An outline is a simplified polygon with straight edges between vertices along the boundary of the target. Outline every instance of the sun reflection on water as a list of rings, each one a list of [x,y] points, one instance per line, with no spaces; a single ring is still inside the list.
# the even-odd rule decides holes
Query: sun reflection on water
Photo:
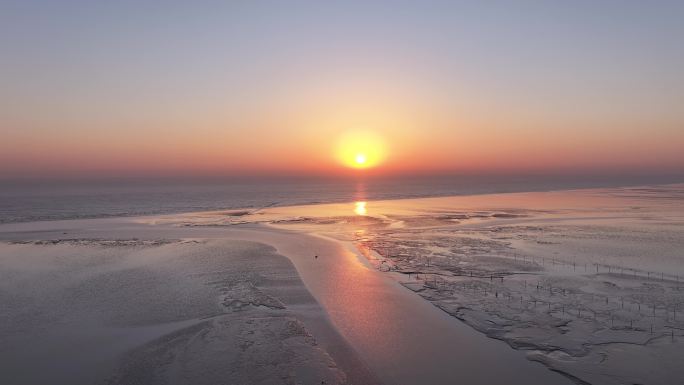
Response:
[[[355,204],[354,212],[358,215],[363,216],[367,215],[366,201],[356,201]]]

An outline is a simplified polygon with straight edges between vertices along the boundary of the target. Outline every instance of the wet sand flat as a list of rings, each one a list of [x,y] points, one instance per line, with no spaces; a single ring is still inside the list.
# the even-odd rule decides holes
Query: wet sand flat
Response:
[[[301,283],[291,263],[267,245],[245,241],[211,240],[190,240],[90,239],[80,238],[67,240],[13,241],[0,244],[0,301],[3,311],[0,333],[1,382],[7,384],[62,383],[77,384],[218,384],[275,384],[295,382],[341,384],[349,380],[373,383],[374,379],[351,367],[351,378],[319,344],[304,323],[317,321],[317,334],[336,333],[324,319],[323,312]]]
[[[115,255],[120,247],[151,248],[126,260],[144,271],[161,267],[186,277],[181,280],[172,276],[157,283],[135,276],[136,268],[117,268],[127,273],[107,278],[98,274],[87,281],[94,286],[115,285],[116,290],[90,292],[83,306],[63,323],[72,333],[65,333],[46,321],[41,325],[51,336],[48,343],[63,347],[47,354],[39,353],[47,337],[36,334],[22,337],[13,330],[6,330],[5,337],[20,336],[7,346],[6,355],[18,357],[13,369],[28,376],[62,375],[76,383],[82,377],[86,383],[98,376],[125,383],[175,383],[171,379],[189,383],[216,380],[205,365],[232,368],[241,376],[224,378],[253,379],[244,383],[271,383],[264,377],[256,378],[248,376],[266,373],[268,378],[279,378],[276,373],[245,366],[243,362],[255,362],[252,356],[231,356],[228,349],[220,354],[210,354],[218,337],[198,345],[197,335],[219,335],[234,342],[242,336],[284,327],[281,317],[271,322],[227,327],[225,322],[238,314],[242,320],[263,319],[267,314],[284,312],[303,325],[306,334],[287,338],[301,339],[296,358],[308,354],[332,365],[312,365],[313,374],[294,373],[293,379],[323,377],[327,383],[370,384],[376,382],[404,384],[449,383],[459,380],[474,384],[505,383],[511,378],[527,383],[568,383],[565,378],[529,361],[500,342],[491,340],[460,324],[373,268],[339,242],[329,239],[256,225],[225,228],[185,227],[147,224],[147,220],[116,219],[55,222],[51,231],[45,222],[38,224],[39,232],[32,231],[35,225],[19,224],[3,226],[2,238],[10,240],[3,245],[5,263],[16,261],[27,270],[35,268],[51,271],[52,267],[17,258],[16,248],[25,248],[25,256],[39,256],[41,262],[75,258],[85,264],[97,266],[98,255],[92,251],[102,249]],[[244,245],[244,240],[275,246],[279,254],[287,255],[294,263],[306,286],[320,305],[296,301],[305,295],[289,296],[290,290],[256,287],[270,297],[250,302],[251,292],[240,286],[230,292],[239,302],[221,301],[226,285],[244,275],[278,275],[257,251],[235,249],[234,241]],[[127,343],[116,349],[101,341],[115,339],[104,332],[114,321],[96,317],[92,322],[96,338],[79,334],[85,319],[98,311],[95,305],[111,310],[115,321],[112,327],[121,329]],[[83,340],[87,357],[104,353],[101,365],[80,361],[67,352],[75,334]],[[40,304],[27,302],[26,297],[40,296],[34,291],[24,297],[9,295],[29,313]],[[280,361],[282,344],[265,337],[271,345],[271,363]],[[128,285],[139,279],[148,285],[150,292],[127,289]],[[236,270],[235,260],[247,259],[254,270]],[[137,297],[133,320],[129,319],[127,298]],[[42,374],[31,373],[37,362],[52,362]],[[277,366],[310,368],[299,360],[285,361]],[[69,269],[55,274],[76,280],[85,278]],[[182,267],[174,270],[165,252],[170,252]],[[500,373],[486,370],[492,361],[499,361]],[[20,357],[9,352],[19,345],[27,353]],[[160,293],[175,299],[164,303],[155,296]],[[153,368],[163,374],[152,378],[146,376]],[[219,277],[229,277],[210,281],[207,274],[212,271]],[[91,373],[73,370],[87,364]],[[99,303],[102,292],[113,301]],[[286,309],[281,309],[268,298],[276,298]],[[133,322],[147,312],[151,318]],[[202,266],[210,272],[191,273]],[[169,362],[159,359],[170,355],[176,357]],[[316,344],[305,344],[310,334]],[[178,378],[180,367],[188,371]],[[201,251],[210,245],[212,252]],[[274,383],[287,383],[282,378]],[[318,260],[311,254],[320,253]],[[211,288],[217,284],[224,289]]]
[[[681,186],[654,187],[438,198],[289,207],[146,217],[8,224],[0,226],[3,284],[1,301],[12,310],[2,333],[7,361],[17,364],[12,370],[29,372],[38,362],[50,373],[73,377],[73,368],[87,366],[82,378],[124,383],[214,383],[225,377],[231,383],[282,383],[320,379],[326,383],[449,384],[671,383],[679,377],[681,315],[675,314],[680,304],[681,245],[684,241]],[[79,341],[83,354],[63,354],[72,341]],[[74,297],[72,286],[87,288]]]
[[[326,234],[357,249],[376,269],[396,278],[404,286],[445,312],[492,338],[504,341],[512,348],[526,352],[530,360],[537,361],[582,383],[603,384],[643,383],[664,385],[674,383],[684,376],[680,363],[683,357],[684,296],[684,185],[670,185],[612,189],[604,189],[420,199],[403,201],[358,202],[345,208],[332,205],[317,209],[334,214],[319,215],[313,209],[303,216],[282,208],[274,226]]]
[[[38,233],[27,231],[32,225],[18,224],[5,226],[4,238],[14,240],[4,248],[39,248],[43,250],[67,247],[103,247],[112,251],[128,243],[148,242],[150,247],[165,247],[183,261],[186,254],[178,248],[209,244],[214,251],[206,256],[226,258],[218,276],[237,273],[229,257],[254,259],[252,266],[260,265],[257,274],[273,274],[270,267],[261,263],[254,253],[230,249],[233,242],[256,241],[276,247],[278,253],[289,256],[307,287],[321,305],[323,310],[292,303],[285,305],[304,326],[314,339],[322,357],[330,357],[337,368],[326,383],[335,383],[341,378],[348,383],[367,384],[375,382],[403,384],[440,383],[447,384],[459,380],[474,384],[506,383],[511,377],[522,383],[570,383],[560,375],[547,371],[540,365],[529,362],[520,354],[507,348],[503,343],[489,339],[458,323],[367,264],[356,254],[337,241],[301,233],[253,225],[226,228],[180,227],[159,224],[151,226],[142,221],[109,219],[101,220],[67,221],[55,223],[56,231],[45,229]],[[180,365],[161,362],[157,359],[178,344],[186,351],[191,340],[183,332],[196,333],[197,323],[211,329],[226,316],[208,323],[202,317],[212,317],[211,312],[194,314],[188,324],[171,325],[166,329],[145,339],[130,338],[131,343],[108,357],[109,366],[98,373],[113,372],[113,379],[133,383],[141,379],[151,383],[171,383],[168,377]],[[206,283],[194,282],[204,292],[203,301],[208,301],[207,309],[217,307],[217,294],[203,287]],[[164,253],[155,252],[146,257],[147,263],[165,265]],[[202,354],[184,359],[207,364],[224,365]],[[151,379],[142,375],[155,367],[163,367],[164,376]],[[157,306],[174,315],[180,305],[166,306],[157,302]],[[30,357],[36,350],[36,345],[27,345],[30,354],[21,361],[36,363]],[[240,329],[223,328],[223,337],[239,334]],[[251,373],[255,368],[241,367],[236,360],[233,365],[241,373]],[[486,370],[491,361],[499,361],[500,372]],[[270,290],[269,294],[275,298],[282,298],[282,290]],[[96,256],[74,253],[87,261]],[[239,289],[234,295],[238,298],[249,296]],[[151,330],[159,327],[159,320],[152,320]],[[58,363],[57,368],[81,363]],[[182,314],[170,318],[188,321]],[[37,338],[30,343],[41,345],[43,339]],[[138,255],[131,259],[144,266]],[[94,351],[102,348],[98,343],[91,346]],[[174,287],[180,283],[175,280],[166,286]],[[143,304],[153,298],[143,298],[138,301]],[[150,241],[131,240],[137,237],[146,238]],[[154,306],[142,312],[155,312]],[[26,254],[41,254],[34,249]],[[507,373],[507,378],[500,377],[499,372]],[[253,311],[251,304],[242,308]],[[162,285],[157,291],[169,290]],[[320,254],[318,259],[312,257],[312,253]],[[279,312],[277,307],[265,310]],[[69,354],[61,356],[70,362]],[[262,378],[257,383],[270,383]],[[71,250],[64,255],[72,255],[75,251]],[[32,240],[39,235],[42,241]],[[330,324],[336,329],[330,332]],[[206,345],[202,351],[210,351]]]

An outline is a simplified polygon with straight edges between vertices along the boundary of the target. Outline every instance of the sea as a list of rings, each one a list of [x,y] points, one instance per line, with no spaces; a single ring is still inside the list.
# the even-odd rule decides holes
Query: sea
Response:
[[[682,183],[684,178],[680,176],[584,176],[528,175],[524,176],[478,175],[424,175],[418,176],[375,177],[365,176],[335,178],[298,176],[183,178],[128,178],[12,180],[0,180],[0,223],[148,215],[263,207],[423,197],[556,190],[583,188],[628,186],[653,184]]]

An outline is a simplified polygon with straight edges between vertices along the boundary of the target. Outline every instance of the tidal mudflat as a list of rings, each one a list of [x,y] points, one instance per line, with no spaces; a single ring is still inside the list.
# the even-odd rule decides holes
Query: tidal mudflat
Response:
[[[313,383],[340,384],[349,382],[346,373],[320,345],[304,323],[321,318],[322,311],[303,285],[290,261],[268,245],[234,240],[124,239],[78,238],[74,239],[23,240],[4,242],[0,247],[0,302],[3,308],[0,325],[0,358],[2,362],[0,381],[4,384],[62,383],[67,384],[249,384]],[[317,331],[326,333],[325,325]]]
[[[26,384],[47,382],[129,384],[297,383],[354,384],[511,384],[672,384],[684,377],[679,363],[684,356],[684,283],[684,206],[684,185],[489,195],[368,202],[361,199],[350,203],[196,213],[178,215],[6,224],[0,226],[0,302],[4,310],[0,330],[3,383]]]
[[[571,384],[563,377],[525,359],[523,355],[457,321],[399,284],[396,280],[375,269],[358,251],[330,238],[256,224],[216,226],[187,226],[173,218],[150,217],[44,222],[3,225],[0,232],[3,267],[3,307],[10,309],[2,326],[3,379],[22,384],[41,382],[132,384],[258,383],[395,384],[448,384],[458,381],[474,384],[518,383],[535,384]],[[195,219],[217,214],[188,214]],[[492,362],[497,362],[497,371],[488,370]]]
[[[684,369],[680,365],[684,352],[684,185],[530,193],[370,202],[358,201],[353,204],[272,209],[246,217],[232,218],[226,222],[264,221],[273,226],[320,234],[352,245],[378,270],[392,276],[407,288],[444,311],[490,337],[504,341],[511,347],[525,352],[530,360],[537,361],[579,383],[602,384],[673,384],[684,378]],[[217,218],[210,215],[204,218],[205,225]],[[209,225],[226,223],[225,218]]]

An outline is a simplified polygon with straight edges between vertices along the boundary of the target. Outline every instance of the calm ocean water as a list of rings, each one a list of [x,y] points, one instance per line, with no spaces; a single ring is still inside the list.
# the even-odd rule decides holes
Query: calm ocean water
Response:
[[[345,179],[287,178],[187,180],[145,180],[139,179],[59,182],[53,181],[0,181],[0,223],[120,216],[129,216],[244,208],[256,208],[271,205],[291,205],[419,197],[550,190],[574,188],[601,187],[682,182],[682,178],[670,177],[614,178],[597,177],[593,178],[544,177],[441,176],[420,177]]]

